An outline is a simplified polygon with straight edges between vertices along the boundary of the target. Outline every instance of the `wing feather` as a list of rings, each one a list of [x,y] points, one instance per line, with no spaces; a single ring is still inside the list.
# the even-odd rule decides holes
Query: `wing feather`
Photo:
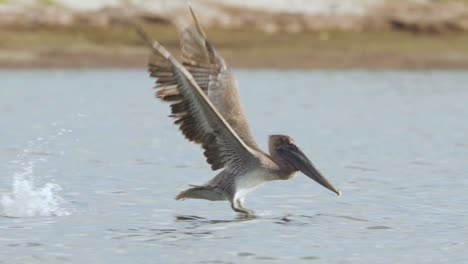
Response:
[[[208,97],[214,106],[244,142],[253,149],[258,150],[259,149],[252,135],[241,104],[237,86],[237,82],[234,76],[227,66],[224,60],[207,39],[206,35],[198,22],[193,10],[190,8],[194,23],[187,27],[180,30],[180,40],[182,51],[183,65],[192,75],[195,81],[201,89]]]
[[[172,117],[176,118],[175,122],[188,140],[201,144],[205,151],[203,152],[214,171],[221,168],[238,169],[250,162],[255,162],[257,159],[256,151],[244,143],[213,105],[197,83],[194,78],[165,48],[155,41],[151,47],[153,52],[150,58],[149,65],[149,71],[151,76],[157,78],[156,85],[156,96],[164,101],[171,102],[171,107]]]

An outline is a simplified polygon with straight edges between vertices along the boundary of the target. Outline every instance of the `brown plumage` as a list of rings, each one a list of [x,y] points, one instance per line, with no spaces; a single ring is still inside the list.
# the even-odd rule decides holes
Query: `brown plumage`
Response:
[[[272,180],[289,179],[299,170],[330,190],[339,193],[319,172],[288,136],[280,135],[271,136],[269,144],[270,156],[259,149],[253,138],[240,102],[236,80],[224,61],[207,39],[191,8],[190,9],[195,24],[180,30],[180,40],[182,51],[182,64],[177,61],[169,52],[156,41],[152,41],[142,29],[137,27],[138,32],[151,48],[152,52],[149,62],[149,70],[151,77],[156,78],[156,96],[162,100],[171,103],[171,116],[175,119],[174,123],[178,125],[184,136],[189,140],[199,144],[204,148],[204,155],[213,170],[224,169],[205,185],[195,186],[180,193],[175,199],[184,199],[189,198],[214,200],[229,200],[233,209],[238,212],[245,213],[253,213],[241,205],[246,194],[264,182]]]

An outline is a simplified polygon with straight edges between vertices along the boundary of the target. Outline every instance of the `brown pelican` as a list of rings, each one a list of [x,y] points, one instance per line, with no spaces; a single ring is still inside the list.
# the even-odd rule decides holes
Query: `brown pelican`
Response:
[[[186,138],[202,146],[207,161],[213,170],[223,170],[205,185],[193,185],[176,196],[176,200],[190,199],[205,199],[213,201],[228,200],[233,210],[240,213],[251,214],[254,212],[242,206],[246,195],[264,182],[275,180],[286,180],[292,178],[299,171],[340,196],[340,192],[327,181],[306,156],[295,144],[291,137],[284,135],[270,135],[269,140],[269,155],[259,149],[252,136],[240,102],[236,80],[223,59],[208,40],[197,20],[192,9],[190,9],[194,24],[180,29],[180,41],[182,52],[182,64],[178,61],[162,46],[156,41],[152,40],[138,25],[137,30],[153,50],[149,60],[149,71],[151,76],[156,78],[156,97],[171,104],[172,116]]]

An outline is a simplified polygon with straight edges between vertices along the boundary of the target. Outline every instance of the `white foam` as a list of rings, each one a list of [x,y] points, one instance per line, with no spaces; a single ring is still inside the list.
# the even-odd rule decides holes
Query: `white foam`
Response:
[[[43,157],[38,158],[32,154],[36,151],[40,151],[51,140],[63,134],[62,130],[46,139],[40,137],[35,140],[28,142],[28,148],[23,151],[23,153],[18,155],[18,159],[11,162],[17,168],[13,174],[13,178],[11,186],[11,192],[1,196],[0,203],[0,214],[11,217],[55,216],[63,216],[71,214],[67,210],[61,207],[65,202],[63,198],[58,194],[61,189],[59,185],[52,183],[46,183],[42,186],[35,186],[35,176],[34,171],[35,167],[38,162],[45,162],[48,160]]]
[[[3,215],[11,217],[51,216],[59,216],[70,215],[66,210],[61,208],[61,204],[65,201],[57,194],[62,189],[58,184],[48,183],[41,187],[34,186],[33,178],[34,166],[35,165],[31,164],[28,167],[24,168],[24,171],[15,173],[13,178],[12,189],[11,193],[2,195],[0,202]]]

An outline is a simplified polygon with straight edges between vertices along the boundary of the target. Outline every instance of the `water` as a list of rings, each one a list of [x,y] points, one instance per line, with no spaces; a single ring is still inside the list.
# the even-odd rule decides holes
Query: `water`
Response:
[[[143,71],[1,71],[0,104],[0,196],[0,263],[412,263],[466,263],[468,259],[468,73],[452,71],[405,72],[327,71],[237,71],[243,101],[255,138],[264,150],[268,134],[283,133],[290,134],[332,183],[342,191],[342,197],[338,197],[301,174],[289,181],[268,183],[247,197],[246,206],[259,214],[256,218],[245,218],[234,213],[226,202],[213,202],[197,200],[175,201],[174,196],[189,184],[202,184],[215,174],[205,163],[198,146],[186,142],[167,116],[169,107],[153,99],[151,88],[152,82]]]

